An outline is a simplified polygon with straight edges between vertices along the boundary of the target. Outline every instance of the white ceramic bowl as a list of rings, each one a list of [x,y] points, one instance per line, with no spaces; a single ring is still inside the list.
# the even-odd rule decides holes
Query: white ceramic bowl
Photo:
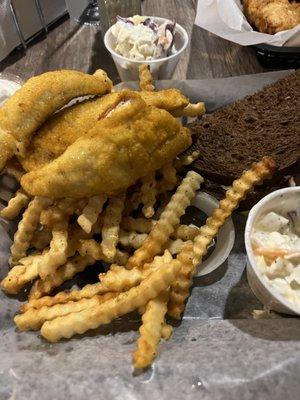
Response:
[[[203,276],[208,274],[217,269],[228,257],[233,247],[235,239],[235,232],[233,223],[230,217],[220,230],[217,237],[216,241],[216,245],[213,251],[209,257],[203,262],[198,271],[197,276]],[[218,200],[206,193],[202,192],[198,192],[192,204],[195,207],[203,211],[206,215],[210,216],[216,207],[218,207]]]
[[[185,29],[176,22],[176,27],[174,41],[176,49],[176,53],[164,58],[153,60],[140,61],[132,60],[123,56],[122,56],[114,51],[115,45],[115,40],[110,28],[105,34],[104,39],[104,43],[107,49],[111,54],[122,81],[138,81],[138,69],[141,64],[148,64],[154,79],[158,80],[169,79],[171,78],[177,65],[181,55],[187,46],[188,42],[188,35]],[[168,19],[157,17],[151,17],[159,26]]]
[[[247,275],[249,284],[254,294],[265,306],[274,311],[295,315],[300,315],[300,309],[291,303],[283,296],[270,286],[265,278],[261,276],[257,267],[251,243],[251,232],[256,221],[264,214],[275,210],[286,212],[295,209],[297,203],[300,208],[300,186],[281,189],[273,192],[265,197],[252,208],[248,217],[245,230],[245,242],[247,254]]]

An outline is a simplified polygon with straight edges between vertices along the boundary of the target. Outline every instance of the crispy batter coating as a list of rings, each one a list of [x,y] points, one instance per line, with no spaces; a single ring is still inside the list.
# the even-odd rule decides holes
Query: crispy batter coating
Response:
[[[114,105],[119,95],[118,93],[110,93],[102,97],[88,100],[63,109],[49,118],[35,133],[23,157],[19,156],[19,160],[23,167],[28,172],[37,169],[52,161],[58,157],[73,143],[80,137],[86,135],[89,130],[98,122],[99,116],[104,114],[106,110]],[[178,90],[172,89],[167,89],[156,92],[140,92],[138,93],[146,103],[145,104],[170,111],[179,108],[184,108],[188,101]],[[12,140],[12,146],[14,146],[14,141]]]
[[[244,0],[243,4],[245,14],[251,24],[257,28],[261,32],[272,34],[285,30],[290,29],[300,24],[300,9],[299,4],[290,3],[289,0]]]
[[[111,91],[112,85],[106,74],[100,77],[89,75],[78,71],[66,70],[55,71],[47,72],[41,75],[30,78],[15,94],[8,99],[0,109],[0,130],[16,139],[19,151],[24,154],[25,148],[36,129],[51,115],[74,98],[86,95],[102,95]],[[2,167],[6,160],[12,156],[15,151],[11,141],[1,136],[0,142],[5,152],[5,157],[1,156],[0,168]]]
[[[118,93],[110,93],[102,97],[84,101],[63,109],[49,118],[35,133],[31,141],[30,145],[27,149],[24,157],[18,157],[20,162],[25,170],[29,171],[37,169],[59,157],[66,149],[80,137],[84,135],[97,123],[99,116],[117,99]]]
[[[71,197],[78,198],[89,197],[103,193],[110,195],[124,190],[135,182],[141,177],[159,168],[167,161],[172,159],[191,144],[191,138],[189,130],[181,126],[179,122],[167,112],[147,105],[138,95],[128,91],[123,91],[119,97],[119,102],[126,101],[123,105],[113,111],[106,118],[102,118],[88,134],[80,138],[73,144],[57,159],[41,168],[24,175],[21,180],[21,185],[30,194],[43,194],[53,198],[64,197]]]

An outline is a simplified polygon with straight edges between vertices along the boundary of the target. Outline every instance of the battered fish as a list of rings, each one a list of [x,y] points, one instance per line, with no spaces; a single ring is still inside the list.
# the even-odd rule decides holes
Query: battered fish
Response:
[[[24,157],[17,157],[26,171],[34,170],[52,161],[58,157],[73,143],[80,137],[85,135],[98,121],[99,117],[117,101],[119,93],[110,93],[100,98],[94,99],[77,104],[60,111],[51,117],[34,135]],[[137,92],[147,104],[172,112],[177,110],[181,110],[189,104],[188,99],[179,91],[175,89],[169,89],[156,92]]]
[[[10,98],[8,99],[0,109],[0,144],[3,150],[0,156],[0,168],[3,168],[7,159],[11,157],[17,148],[22,155],[32,135],[41,124],[51,115],[74,98],[87,95],[102,95],[111,91],[112,84],[104,71],[93,76],[78,71],[66,70],[48,72],[30,79]]]
[[[270,34],[274,34],[278,32],[294,28],[296,26],[300,23],[300,11],[299,4],[290,3],[288,0],[244,0],[244,12],[250,23],[254,26],[261,32]]]
[[[102,193],[110,195],[123,191],[141,177],[161,167],[191,145],[191,136],[189,130],[181,126],[179,122],[166,111],[146,104],[139,94],[125,90],[119,94],[119,104],[123,105],[117,108],[104,118],[100,119],[88,133],[75,141],[60,157],[41,168],[28,173],[21,178],[21,186],[30,194],[54,198],[67,197],[77,198],[90,197]]]

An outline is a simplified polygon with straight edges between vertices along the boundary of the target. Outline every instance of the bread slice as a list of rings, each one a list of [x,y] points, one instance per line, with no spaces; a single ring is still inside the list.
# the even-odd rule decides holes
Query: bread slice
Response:
[[[206,177],[219,184],[228,185],[253,163],[266,155],[272,156],[276,160],[277,170],[273,182],[279,181],[297,161],[300,157],[300,69],[295,73],[291,74],[275,83],[266,87],[262,90],[206,116],[189,126],[192,130],[194,141],[191,150],[198,150],[200,154],[199,158],[193,167]]]

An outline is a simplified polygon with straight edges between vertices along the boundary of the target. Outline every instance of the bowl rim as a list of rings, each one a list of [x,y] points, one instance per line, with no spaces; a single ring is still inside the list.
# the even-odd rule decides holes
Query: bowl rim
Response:
[[[289,187],[277,190],[269,194],[260,200],[250,211],[246,223],[244,237],[247,256],[248,259],[247,268],[251,267],[256,277],[259,281],[272,297],[274,297],[277,302],[282,304],[286,308],[288,309],[294,314],[300,315],[300,308],[295,305],[289,301],[275,289],[270,286],[259,274],[252,247],[251,242],[251,233],[253,226],[254,221],[260,209],[266,204],[273,200],[273,199],[286,194],[287,193],[300,193],[300,186],[293,187]]]
[[[116,25],[115,24],[110,27],[106,32],[104,36],[104,43],[107,50],[114,56],[128,62],[139,64],[150,64],[161,63],[170,60],[175,57],[180,55],[186,48],[189,42],[189,39],[187,31],[178,23],[176,21],[176,28],[183,37],[184,39],[184,43],[182,47],[180,49],[170,56],[157,59],[149,60],[134,60],[123,56],[114,51],[109,45],[108,42],[108,38],[111,33],[112,26]],[[145,16],[145,18],[151,18],[155,21],[163,23],[164,22],[169,20],[168,18],[149,16]]]

